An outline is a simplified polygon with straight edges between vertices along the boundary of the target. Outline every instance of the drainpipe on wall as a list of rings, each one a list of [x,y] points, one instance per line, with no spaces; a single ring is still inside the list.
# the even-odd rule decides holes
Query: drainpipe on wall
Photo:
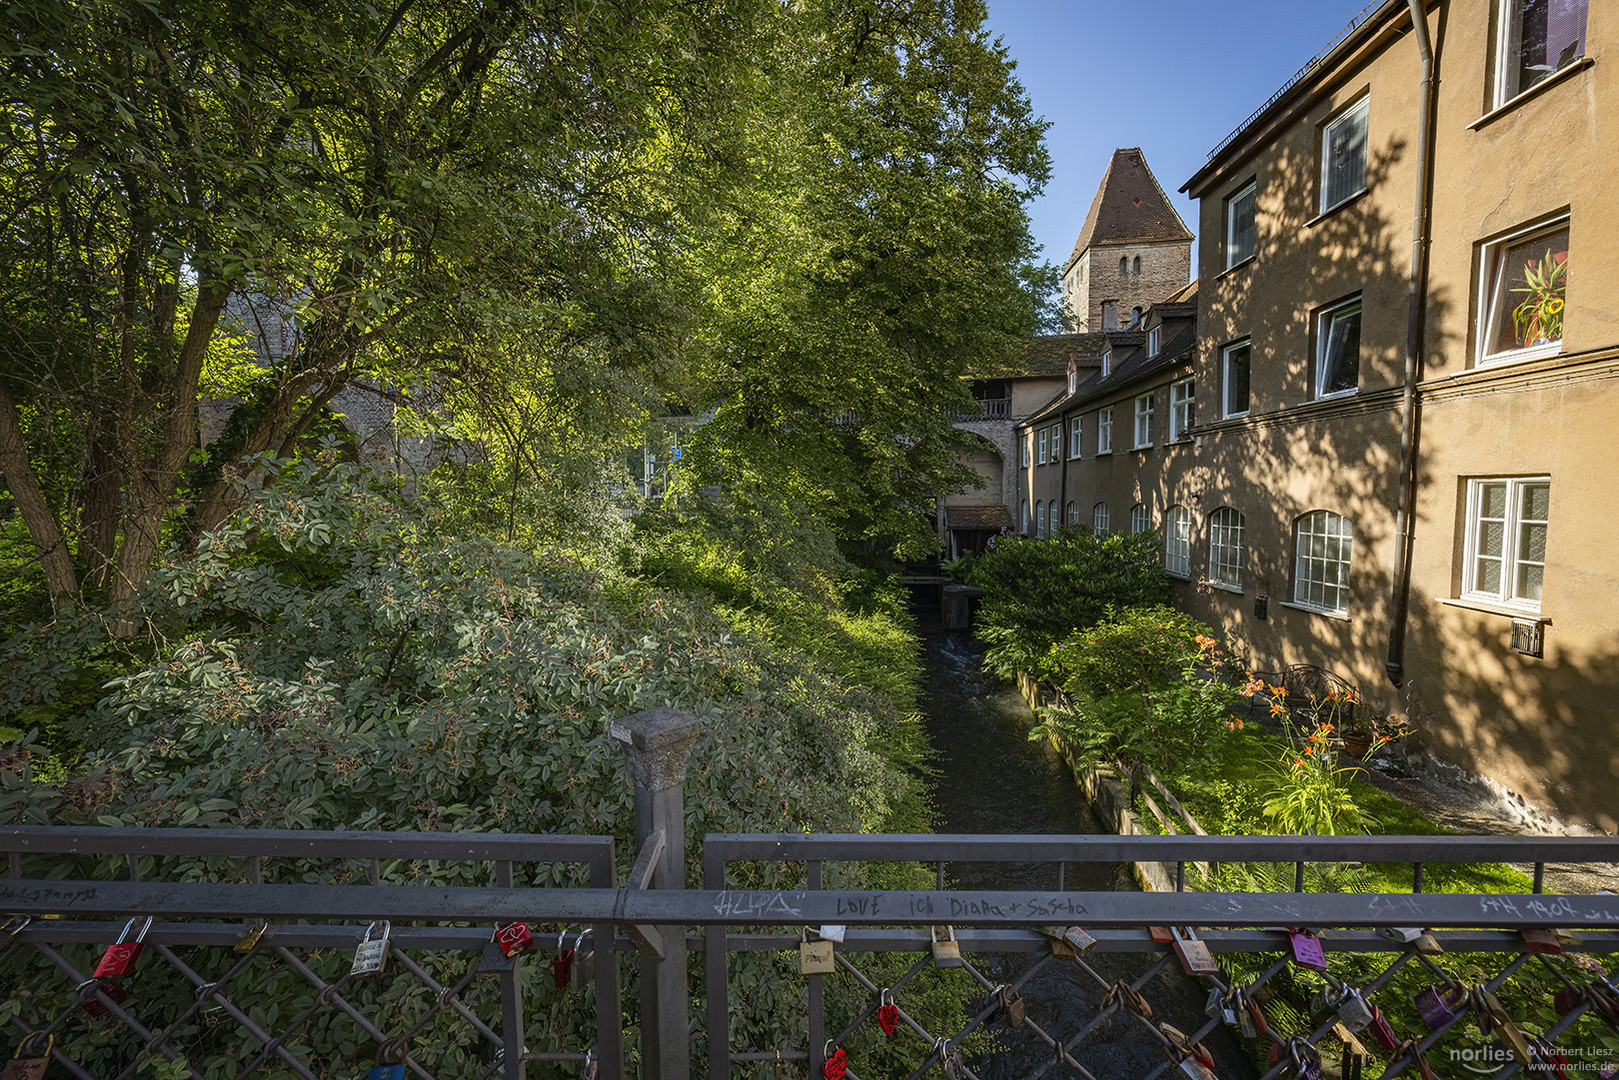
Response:
[[[1061,437],[1064,451],[1061,462],[1059,485],[1059,519],[1063,527],[1067,527],[1070,523],[1068,519],[1067,508],[1067,489],[1066,480],[1069,460],[1068,445],[1070,425],[1071,421],[1066,411],[1059,413],[1059,422],[1061,426]]]
[[[1404,380],[1401,410],[1401,452],[1392,573],[1392,613],[1385,670],[1394,687],[1403,685],[1403,659],[1409,608],[1411,554],[1413,542],[1416,489],[1417,442],[1419,415],[1416,386],[1421,370],[1428,250],[1428,196],[1432,180],[1433,73],[1434,61],[1426,14],[1426,0],[1408,0],[1421,66],[1417,156],[1418,174],[1415,203]]]

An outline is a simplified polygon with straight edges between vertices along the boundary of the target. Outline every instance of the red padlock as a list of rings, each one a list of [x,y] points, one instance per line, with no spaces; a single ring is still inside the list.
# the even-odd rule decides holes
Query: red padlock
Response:
[[[573,950],[564,948],[565,931],[558,933],[557,954],[553,961],[553,981],[556,989],[567,989],[570,979],[571,966],[574,954]]]
[[[833,1053],[827,1057],[822,1069],[824,1080],[844,1080],[847,1072],[846,1052],[843,1048],[839,1048]]]
[[[129,976],[144,946],[143,941],[154,920],[149,915],[131,941],[130,937],[138,919],[132,919],[127,923],[116,942],[108,948],[92,974],[95,980]]]
[[[899,1011],[892,1002],[890,990],[884,989],[880,996],[880,1004],[877,1014],[878,1023],[886,1036],[892,1037],[896,1032],[899,1020]]]
[[[526,922],[517,921],[497,927],[495,938],[504,956],[509,959],[514,957],[530,948],[532,944],[532,934]]]
[[[127,992],[117,983],[109,981],[103,981],[97,988],[105,996],[116,1004],[120,1004],[127,999]],[[84,1008],[88,1016],[99,1017],[106,1015],[109,1010],[98,998],[92,995],[86,999]]]

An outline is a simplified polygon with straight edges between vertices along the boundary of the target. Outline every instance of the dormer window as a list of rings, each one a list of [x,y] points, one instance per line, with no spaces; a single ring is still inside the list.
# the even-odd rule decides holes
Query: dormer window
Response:
[[[1101,363],[1101,375],[1103,379],[1109,376],[1111,369],[1111,363],[1112,353],[1111,346],[1102,352]]]
[[[1148,359],[1156,358],[1161,348],[1161,324],[1152,327],[1147,333],[1147,355]]]
[[[1140,325],[1143,312],[1141,307],[1137,306],[1132,308],[1131,327],[1133,328]]]
[[[1077,369],[1071,367],[1067,374],[1068,395],[1072,395],[1076,392],[1077,386]]]

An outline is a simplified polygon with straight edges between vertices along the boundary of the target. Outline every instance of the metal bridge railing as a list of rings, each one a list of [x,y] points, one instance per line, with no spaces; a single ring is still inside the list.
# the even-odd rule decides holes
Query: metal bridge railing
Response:
[[[1198,1047],[1220,1029],[1277,1058],[1264,1075],[1274,1080],[1331,1036],[1365,1074],[1394,1077],[1423,1069],[1424,1056],[1475,1027],[1510,1045],[1507,982],[1533,964],[1567,1007],[1557,1021],[1523,1031],[1524,1053],[1494,1071],[1501,1078],[1551,1062],[1594,1022],[1619,1025],[1619,989],[1553,954],[1619,952],[1619,897],[1607,895],[1102,892],[1067,889],[1070,865],[1134,861],[1314,863],[1619,862],[1619,838],[714,835],[702,845],[702,888],[688,888],[681,787],[696,722],[663,709],[616,724],[636,786],[636,856],[626,875],[615,876],[612,838],[463,834],[0,828],[12,877],[0,879],[0,911],[16,916],[0,933],[0,969],[22,1008],[7,1013],[19,1036],[53,1031],[56,1042],[24,1039],[20,1054],[47,1054],[66,1075],[128,1077],[157,1055],[194,1077],[205,1058],[213,1075],[349,1076],[361,1057],[389,1077],[523,1077],[526,1061],[548,1061],[548,1075],[730,1078],[740,1068],[801,1063],[814,1075],[867,1079],[887,1073],[856,1058],[873,1022],[914,1043],[909,1076],[975,1077],[961,1043],[993,1023],[1037,1050],[1025,1074],[1109,1078],[1094,1054],[1110,1023],[1124,1022],[1165,1053],[1138,1080],[1175,1073],[1208,1078]],[[770,1017],[770,1042],[732,1045],[733,955],[797,953],[808,930],[837,936],[827,970],[806,976],[807,1014]],[[1476,966],[1432,1030],[1399,1032],[1377,1063],[1370,1027],[1353,1035],[1355,1004],[1390,1006],[1391,981],[1422,970],[1441,988],[1461,977],[1437,951],[1466,954]],[[1011,1007],[1030,980],[1065,967],[1101,1002],[1077,1019]],[[953,863],[1048,865],[1050,889],[948,890],[945,870]],[[1324,1018],[1266,1022],[1257,1001],[1304,967],[1335,1003]],[[1167,1026],[1164,1001],[1148,1002],[1165,970],[1180,966],[1212,993],[1210,1014],[1195,1025]],[[827,889],[851,867],[896,861],[934,868],[934,889]],[[139,979],[91,974],[130,916],[155,917],[142,943],[151,954]],[[518,920],[572,930],[510,960],[490,941],[495,926]],[[391,984],[360,965],[361,936],[388,921]],[[961,1007],[959,1021],[932,1019],[906,1006],[939,978]],[[620,952],[639,954],[639,1010],[625,1019]],[[689,1047],[694,1000],[706,1019],[706,1056],[694,1057]],[[700,995],[686,969],[688,950],[703,953]],[[1160,939],[1193,927],[1202,948]],[[730,888],[758,880],[793,881],[791,889]],[[549,959],[559,996],[537,993]],[[1296,943],[1284,927],[1318,931]],[[436,861],[431,885],[414,869]],[[934,949],[943,926],[955,948]],[[959,955],[955,974],[935,970]],[[589,1045],[565,1043],[583,1029]]]

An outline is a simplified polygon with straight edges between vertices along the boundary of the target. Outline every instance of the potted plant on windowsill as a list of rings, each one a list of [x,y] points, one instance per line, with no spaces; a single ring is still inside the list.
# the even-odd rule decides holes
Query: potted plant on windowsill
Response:
[[[1513,324],[1520,346],[1527,347],[1561,340],[1567,278],[1567,254],[1547,251],[1538,262],[1526,262],[1524,269],[1524,285],[1511,290],[1525,297],[1512,311]]]

